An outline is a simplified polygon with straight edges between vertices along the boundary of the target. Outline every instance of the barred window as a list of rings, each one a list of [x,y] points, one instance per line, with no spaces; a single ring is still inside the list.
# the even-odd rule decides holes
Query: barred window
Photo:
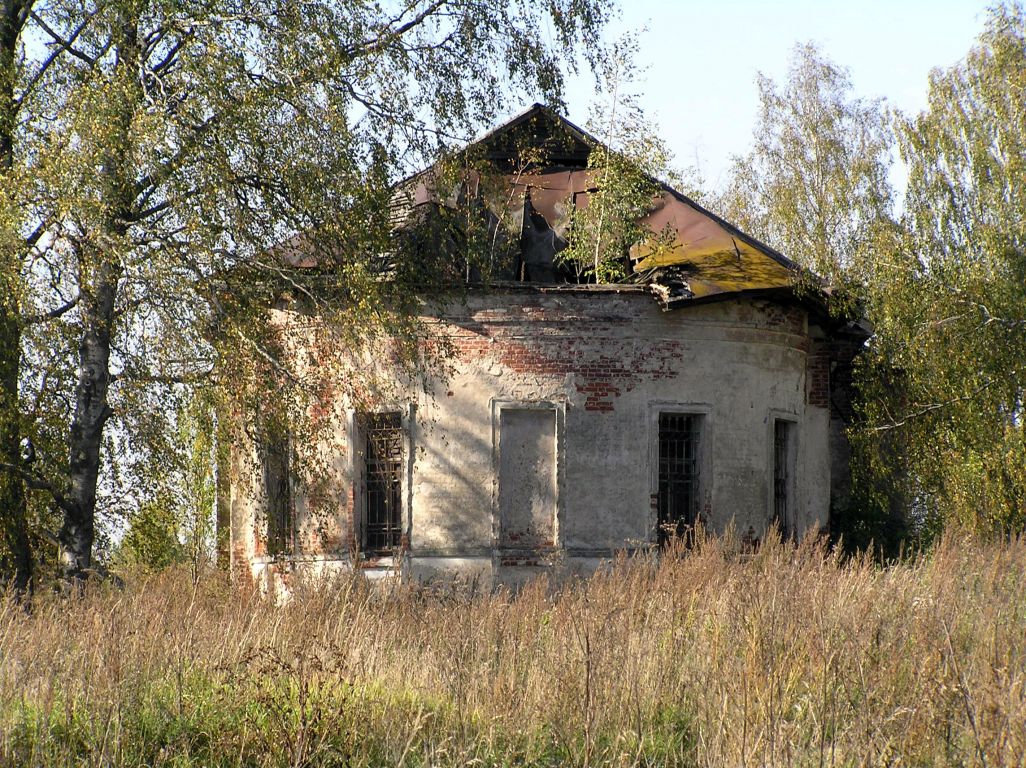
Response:
[[[380,551],[398,548],[402,542],[402,504],[403,440],[402,421],[400,412],[364,413],[359,416],[358,425],[362,436],[364,467],[364,488],[362,504],[361,537],[362,548],[366,551]]]
[[[279,438],[266,440],[263,447],[263,473],[267,518],[267,550],[270,555],[291,554],[294,549],[294,521],[290,474],[289,448],[287,440]]]
[[[794,463],[794,423],[783,419],[776,419],[774,425],[773,459],[774,463],[773,482],[773,520],[779,527],[783,538],[793,537],[795,533],[793,509]]]
[[[697,522],[700,473],[700,463],[701,415],[675,412],[664,412],[659,414],[658,431],[658,537],[661,544],[673,537],[683,535]]]

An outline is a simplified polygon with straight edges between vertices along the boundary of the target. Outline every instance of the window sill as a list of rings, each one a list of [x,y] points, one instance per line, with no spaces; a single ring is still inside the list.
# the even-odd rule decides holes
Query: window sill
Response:
[[[356,567],[362,570],[385,569],[391,569],[399,566],[403,563],[404,557],[402,554],[396,554],[389,551],[387,552],[361,552],[358,559],[354,562]]]

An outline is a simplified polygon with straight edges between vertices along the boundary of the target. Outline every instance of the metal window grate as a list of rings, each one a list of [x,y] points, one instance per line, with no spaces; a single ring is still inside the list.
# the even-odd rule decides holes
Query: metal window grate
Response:
[[[293,515],[289,460],[288,441],[279,439],[265,441],[263,462],[264,484],[267,507],[267,545],[269,554],[282,555],[291,553],[294,548]]]
[[[364,437],[365,479],[363,537],[363,548],[368,551],[393,549],[400,546],[402,535],[401,501],[402,497],[403,445],[401,414],[397,412],[366,414],[361,416],[360,427]]]
[[[698,506],[700,415],[681,413],[660,413],[659,418],[658,516],[660,544],[673,536],[680,536],[696,523]]]
[[[791,463],[791,449],[790,442],[791,424],[783,420],[776,420],[774,428],[774,520],[780,528],[782,535],[786,537],[791,534],[790,525],[790,513]]]

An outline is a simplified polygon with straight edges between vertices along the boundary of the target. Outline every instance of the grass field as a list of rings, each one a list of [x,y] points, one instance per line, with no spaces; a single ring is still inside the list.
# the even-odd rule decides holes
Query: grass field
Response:
[[[516,595],[458,595],[402,586],[370,588],[358,578],[303,591],[284,607],[236,591],[214,574],[194,584],[185,572],[131,579],[123,591],[100,586],[77,600],[40,596],[30,616],[11,602],[0,603],[0,764],[112,766],[555,765],[1026,765],[1026,542],[982,543],[949,536],[928,554],[886,569],[865,561],[842,562],[811,541],[795,549],[771,542],[754,555],[739,557],[729,543],[712,539],[686,554],[618,561],[594,577],[556,590],[539,583]]]

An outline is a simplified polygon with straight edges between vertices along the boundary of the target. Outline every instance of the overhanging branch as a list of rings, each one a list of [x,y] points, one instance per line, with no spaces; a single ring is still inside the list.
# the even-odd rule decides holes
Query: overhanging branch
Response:
[[[74,506],[55,485],[42,476],[23,467],[5,462],[0,462],[0,470],[16,475],[31,489],[43,491],[49,494],[60,507],[65,510],[72,510]]]
[[[66,50],[65,46],[57,46],[43,62],[25,86],[15,102],[15,110],[20,109],[25,99],[32,91],[46,73],[62,52]],[[81,24],[73,30],[67,41],[68,46],[73,45],[78,38],[95,16],[99,9],[96,9],[85,17]],[[37,18],[33,13],[33,19]]]
[[[22,318],[23,325],[31,325],[41,323],[50,320],[58,319],[79,304],[81,296],[77,295],[63,305],[48,312],[26,316]]]
[[[943,402],[930,404],[908,414],[899,420],[869,428],[871,432],[882,432],[901,427],[914,420],[935,411],[940,410],[964,402],[972,400],[982,392],[991,386],[993,382],[988,381],[969,394],[953,398]]]
[[[82,61],[91,67],[96,65],[97,59],[73,47],[74,40],[80,33],[76,34],[72,37],[65,39],[48,25],[38,14],[32,12],[30,16],[51,39],[59,46],[59,50],[63,50]]]

